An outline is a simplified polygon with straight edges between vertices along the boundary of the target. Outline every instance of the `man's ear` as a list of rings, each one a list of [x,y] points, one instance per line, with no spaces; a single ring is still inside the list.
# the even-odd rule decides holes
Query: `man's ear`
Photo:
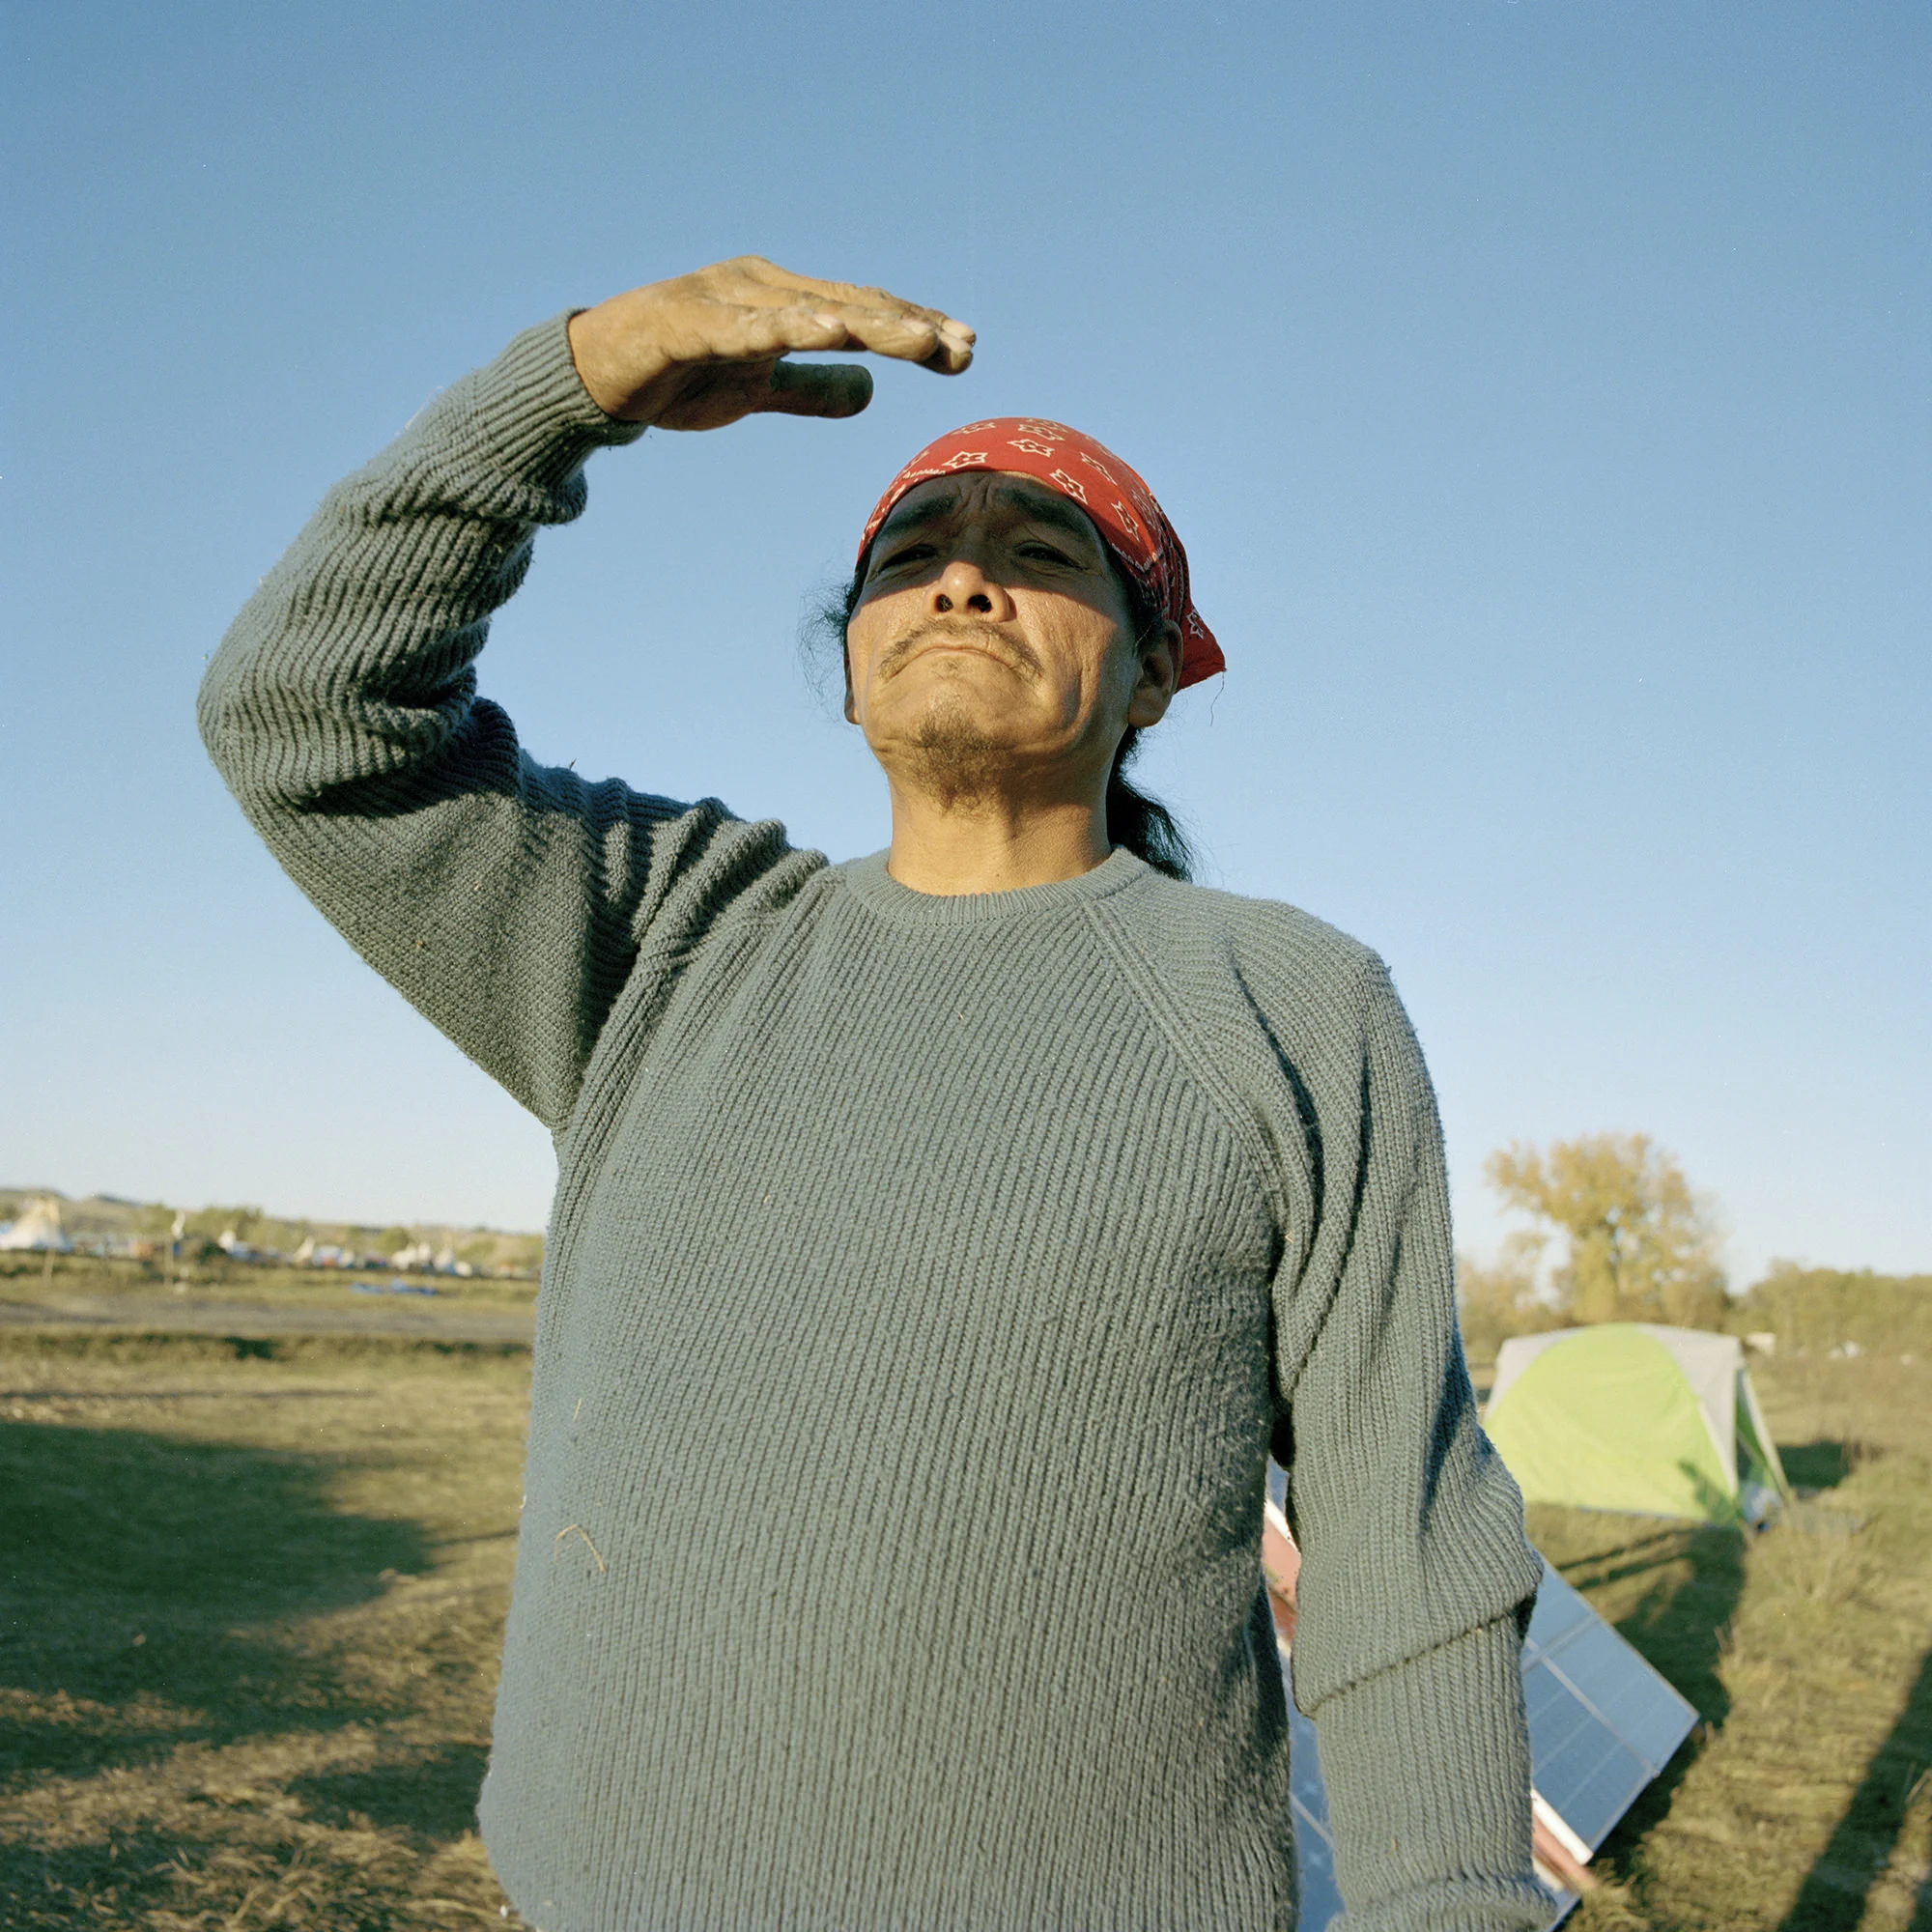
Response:
[[[1159,723],[1174,696],[1180,666],[1182,635],[1179,625],[1169,617],[1138,644],[1139,676],[1129,703],[1127,723],[1139,729]]]

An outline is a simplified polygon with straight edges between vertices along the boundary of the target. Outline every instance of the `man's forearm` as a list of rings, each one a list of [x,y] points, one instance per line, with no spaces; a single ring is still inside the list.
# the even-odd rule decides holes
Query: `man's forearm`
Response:
[[[1315,1244],[1337,1254],[1335,1286],[1295,1381],[1289,1513],[1302,1547],[1294,1673],[1302,1706],[1317,1722],[1350,1926],[1509,1932],[1545,1922],[1548,1909],[1531,1875],[1529,1761],[1520,1671],[1520,1614],[1542,1573],[1523,1534],[1520,1496],[1479,1430],[1456,1324],[1446,1177],[1437,1114],[1417,1041],[1378,960],[1359,982],[1359,1045],[1323,1076],[1322,1144],[1330,1156],[1324,1198],[1342,1210]],[[1313,1298],[1326,1273],[1312,1262],[1301,1292]]]
[[[1520,1639],[1514,1617],[1491,1624],[1337,1694],[1317,1714],[1322,1768],[1334,1831],[1338,1877],[1350,1903],[1350,1931],[1531,1932],[1548,1923],[1552,1905],[1533,1878],[1530,1854],[1530,1761],[1520,1668]]]
[[[411,766],[432,762],[467,725],[472,707],[471,667],[491,613],[521,582],[536,526],[572,520],[583,507],[582,462],[600,443],[634,440],[642,430],[605,418],[574,378],[560,319],[521,334],[498,359],[441,392],[384,452],[334,489],[233,623],[202,685],[199,719],[208,749],[246,808],[274,818],[342,801],[345,787],[388,781]]]
[[[651,841],[639,820],[680,810],[530,766],[501,712],[475,697],[472,664],[492,613],[522,582],[535,526],[574,518],[584,502],[582,464],[595,447],[642,433],[603,416],[575,378],[561,318],[520,335],[499,358],[442,392],[384,453],[335,488],[237,619],[205,677],[199,713],[205,743],[249,817],[292,876],[376,967],[541,1117],[554,1121],[567,1108],[589,1038],[622,974],[625,919]]]

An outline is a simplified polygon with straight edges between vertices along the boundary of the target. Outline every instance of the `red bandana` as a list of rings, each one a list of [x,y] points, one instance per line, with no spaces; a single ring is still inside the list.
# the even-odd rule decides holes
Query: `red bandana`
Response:
[[[1081,506],[1111,552],[1155,608],[1180,627],[1183,642],[1177,689],[1225,670],[1223,653],[1192,604],[1185,550],[1139,473],[1098,442],[1064,425],[1043,418],[996,418],[971,423],[926,445],[896,474],[868,518],[858,552],[862,558],[893,506],[915,485],[944,474],[971,470],[1021,473],[1043,483]]]

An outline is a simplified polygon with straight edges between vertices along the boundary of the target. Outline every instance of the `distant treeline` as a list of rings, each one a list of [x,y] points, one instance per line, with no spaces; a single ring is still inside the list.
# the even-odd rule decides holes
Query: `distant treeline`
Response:
[[[1904,1276],[1805,1267],[1787,1261],[1773,1261],[1766,1276],[1743,1294],[1731,1296],[1703,1319],[1675,1322],[1742,1335],[1771,1334],[1779,1354],[1825,1354],[1849,1349],[1873,1354],[1915,1355],[1932,1361],[1932,1273]],[[1463,1262],[1462,1265],[1461,1311],[1465,1344],[1472,1358],[1488,1361],[1507,1337],[1587,1323],[1592,1318],[1573,1307],[1561,1309],[1520,1290],[1506,1298],[1494,1291],[1495,1272]],[[1619,1312],[1609,1320],[1659,1320],[1649,1311]]]
[[[1779,1350],[1822,1353],[1850,1345],[1868,1352],[1932,1356],[1932,1274],[1895,1276],[1802,1267],[1792,1262],[1774,1261],[1766,1277],[1736,1301],[1727,1326],[1741,1332],[1763,1331],[1776,1335]]]

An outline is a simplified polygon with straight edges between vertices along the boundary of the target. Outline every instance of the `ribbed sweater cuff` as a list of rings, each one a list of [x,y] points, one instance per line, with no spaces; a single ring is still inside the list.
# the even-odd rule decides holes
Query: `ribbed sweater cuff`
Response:
[[[495,466],[541,489],[554,490],[572,476],[597,448],[632,443],[643,436],[647,426],[609,416],[591,398],[577,372],[566,332],[572,309],[518,333],[495,360],[466,376],[449,396],[460,412],[452,438],[459,449],[467,441]]]
[[[1348,1932],[1520,1932],[1547,1924],[1553,1907],[1533,1877],[1530,1857],[1529,1758],[1515,1619],[1495,1622],[1336,1694],[1316,1713],[1323,1777],[1329,1794]]]

